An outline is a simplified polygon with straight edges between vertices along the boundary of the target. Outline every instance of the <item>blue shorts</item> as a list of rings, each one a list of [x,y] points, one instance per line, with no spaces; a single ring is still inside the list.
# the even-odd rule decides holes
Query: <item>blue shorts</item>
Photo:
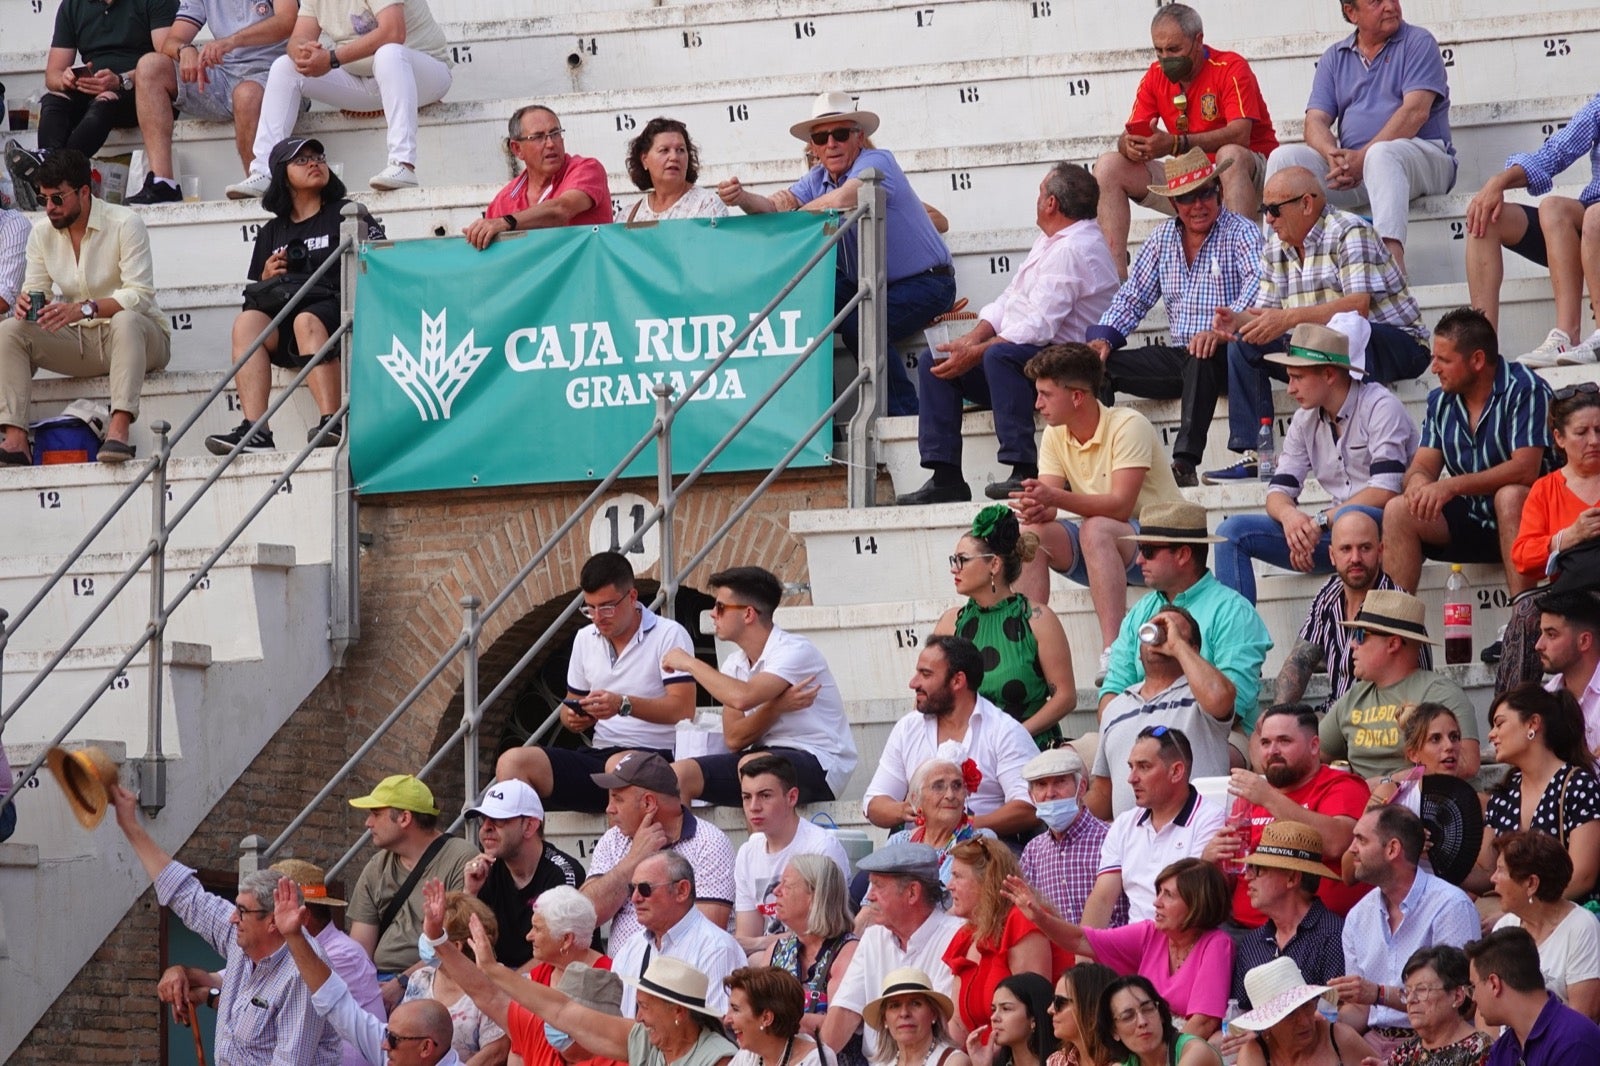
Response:
[[[1059,525],[1064,529],[1072,544],[1074,559],[1072,567],[1066,571],[1057,570],[1074,583],[1086,586],[1090,583],[1079,541],[1080,531],[1077,523],[1067,519],[1058,519]],[[1127,584],[1144,587],[1144,580],[1136,551],[1134,559],[1127,568]],[[1135,519],[1128,522],[1136,533],[1139,529],[1139,524]]]

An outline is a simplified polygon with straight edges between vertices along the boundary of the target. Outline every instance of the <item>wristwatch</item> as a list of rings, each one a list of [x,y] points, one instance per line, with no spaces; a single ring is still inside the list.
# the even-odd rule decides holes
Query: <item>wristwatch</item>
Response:
[[[342,65],[337,53],[337,45],[329,49],[329,58],[330,70],[339,69]]]
[[[1325,531],[1329,528],[1327,510],[1318,511],[1315,517],[1315,523],[1318,529]]]
[[[97,301],[93,300],[87,300],[79,306],[80,312],[85,320],[93,319],[97,317],[98,309]]]
[[[208,990],[206,999],[207,1005],[215,1009],[220,999],[221,989],[213,987]]]
[[[120,84],[122,91],[131,91],[134,87],[133,77],[131,72],[127,72],[119,75]]]
[[[618,713],[622,717],[631,717],[632,713],[632,708],[631,697],[627,695],[622,695]]]

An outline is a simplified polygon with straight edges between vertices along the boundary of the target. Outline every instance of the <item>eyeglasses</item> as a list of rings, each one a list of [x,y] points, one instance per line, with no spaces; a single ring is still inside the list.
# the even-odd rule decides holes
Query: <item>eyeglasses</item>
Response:
[[[1147,1000],[1138,1004],[1135,1009],[1124,1011],[1113,1016],[1114,1023],[1118,1025],[1127,1025],[1132,1023],[1139,1017],[1153,1017],[1159,1015],[1159,1006],[1153,1001]]]
[[[1438,994],[1448,990],[1447,986],[1439,985],[1420,985],[1408,987],[1403,987],[1400,991],[1400,999],[1403,1004],[1420,1003]]]
[[[386,1048],[391,1051],[397,1050],[401,1042],[410,1041],[421,1041],[431,1039],[428,1035],[421,1035],[412,1036],[397,1034],[391,1029],[385,1028],[383,1039]]]
[[[1208,185],[1200,189],[1173,198],[1173,202],[1178,205],[1188,206],[1217,197],[1218,189],[1212,185]]]
[[[1271,219],[1278,219],[1281,215],[1284,208],[1301,200],[1308,194],[1301,194],[1276,203],[1263,203],[1262,208],[1263,215]]]
[[[728,603],[720,601],[715,601],[711,610],[714,616],[719,617],[726,611],[735,610],[743,610],[750,606],[745,604]]]
[[[41,199],[49,205],[59,207],[63,205],[68,194],[62,193],[54,193],[50,194],[41,194]],[[73,195],[77,195],[74,190]]]
[[[811,131],[810,140],[812,144],[819,147],[825,145],[830,138],[837,143],[844,143],[856,132],[857,127],[853,126],[822,131]]]
[[[969,555],[957,553],[947,557],[951,571],[958,571],[965,568],[969,563],[977,559],[995,557],[995,553],[981,553]]]
[[[922,785],[923,789],[936,795],[958,794],[967,792],[968,790],[964,780],[957,779],[946,781],[933,781]]]
[[[1580,394],[1600,394],[1600,384],[1590,381],[1564,387],[1553,393],[1554,400],[1561,401],[1569,400]]]
[[[593,605],[585,604],[579,608],[579,613],[592,620],[597,617],[610,617],[628,599],[626,595],[608,603]]]
[[[1060,995],[1054,995],[1050,1003],[1050,1010],[1054,1012],[1060,1012],[1072,1004],[1072,1000],[1067,997]]]
[[[508,138],[515,142],[523,142],[535,144],[542,144],[548,141],[554,141],[563,138],[564,131],[560,126],[548,131],[542,131],[524,135]]]
[[[251,908],[247,908],[241,905],[235,905],[234,910],[237,916],[242,920],[245,915],[250,914],[264,916],[272,913],[271,909]]]
[[[650,899],[655,888],[668,886],[677,883],[674,879],[655,883],[648,882],[632,883],[627,885],[629,897],[636,893],[642,899]]]
[[[316,164],[324,164],[326,161],[326,155],[321,153],[308,153],[299,155],[291,160],[291,165],[306,166]]]

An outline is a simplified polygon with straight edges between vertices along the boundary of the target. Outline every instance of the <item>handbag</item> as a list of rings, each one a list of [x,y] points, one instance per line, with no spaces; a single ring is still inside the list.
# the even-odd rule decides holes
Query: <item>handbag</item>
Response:
[[[243,291],[243,309],[258,311],[274,318],[289,305],[306,280],[305,276],[290,275],[286,274],[250,283]],[[301,303],[314,302],[338,297],[333,287],[320,280],[308,288],[302,299]]]

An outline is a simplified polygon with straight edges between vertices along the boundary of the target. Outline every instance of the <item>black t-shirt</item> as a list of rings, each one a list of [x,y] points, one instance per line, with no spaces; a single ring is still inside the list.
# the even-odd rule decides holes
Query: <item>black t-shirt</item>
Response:
[[[532,958],[532,949],[526,938],[530,930],[534,904],[538,896],[549,889],[564,885],[577,888],[587,876],[578,861],[546,842],[543,854],[533,876],[525,887],[518,889],[503,862],[495,862],[477,897],[495,913],[499,926],[496,949],[496,960],[514,969]]]
[[[97,71],[108,69],[120,73],[132,72],[143,54],[153,51],[152,33],[173,25],[178,9],[178,0],[116,0],[109,4],[102,0],[62,0],[56,15],[51,47],[73,49],[86,63],[92,63]]]
[[[342,212],[349,200],[326,201],[317,213],[300,222],[277,216],[262,224],[256,239],[248,274],[250,281],[260,280],[267,259],[294,240],[303,241],[309,253],[304,273],[308,277],[339,247]],[[363,206],[358,205],[360,219],[366,226],[365,240],[384,240],[385,234],[381,222],[369,214]],[[340,268],[335,266],[320,281],[336,292],[340,289]]]

